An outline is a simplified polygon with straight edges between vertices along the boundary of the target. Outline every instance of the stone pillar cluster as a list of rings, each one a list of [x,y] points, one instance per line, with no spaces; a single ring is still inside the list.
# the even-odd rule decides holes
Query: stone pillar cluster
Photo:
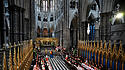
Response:
[[[0,22],[1,20],[0,29],[0,46],[2,49],[2,44],[5,43],[11,42],[13,44],[15,42],[27,40],[34,38],[34,35],[35,31],[34,33],[35,29],[34,31],[35,27],[35,17],[34,0],[17,0],[19,1],[15,0],[2,0],[0,3]],[[7,14],[9,14],[10,15],[6,16],[6,9],[8,11]],[[5,7],[5,5],[8,5],[8,7]],[[5,19],[9,18],[8,19],[8,20]]]
[[[69,24],[69,1],[68,0],[64,0],[64,19],[63,23],[64,21],[63,28],[63,47],[67,47],[65,48],[69,49],[70,45],[69,41],[70,43],[70,29],[68,28]]]
[[[111,17],[111,13],[103,13],[101,14],[101,18],[100,31],[100,39],[103,40],[108,40],[106,41],[110,40],[111,32],[111,22],[110,21]]]
[[[4,6],[3,1],[4,0],[0,1],[0,11],[1,9],[0,14],[0,23],[1,21],[0,26],[0,49],[1,47],[1,46],[4,42]]]
[[[32,38],[34,29],[35,21],[34,23],[35,18],[34,7],[34,0],[26,0],[28,1],[23,0],[19,0],[19,3],[18,1],[14,1],[17,3],[10,3],[9,7],[10,21],[10,35],[9,39],[12,43],[15,42],[19,41],[28,40]]]

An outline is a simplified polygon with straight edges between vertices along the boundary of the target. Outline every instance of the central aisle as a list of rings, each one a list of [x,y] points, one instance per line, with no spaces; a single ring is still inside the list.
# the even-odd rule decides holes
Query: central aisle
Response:
[[[53,47],[49,47],[45,46],[47,47],[43,47],[37,48],[38,47],[34,48],[33,54],[34,52],[34,58],[33,58],[30,70],[75,70],[77,69],[72,69],[72,65],[66,62],[65,57],[65,56],[60,50],[59,52],[54,50],[56,49]]]
[[[53,57],[55,58],[49,58],[49,61],[51,65],[53,70],[69,70],[67,66],[66,67],[66,63],[58,56]]]

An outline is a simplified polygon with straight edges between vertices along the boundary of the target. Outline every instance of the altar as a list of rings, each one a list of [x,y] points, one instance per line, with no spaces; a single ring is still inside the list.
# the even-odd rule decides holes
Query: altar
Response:
[[[37,38],[35,39],[37,46],[42,46],[46,47],[51,46],[52,47],[53,46],[57,46],[58,44],[58,39],[56,38]]]

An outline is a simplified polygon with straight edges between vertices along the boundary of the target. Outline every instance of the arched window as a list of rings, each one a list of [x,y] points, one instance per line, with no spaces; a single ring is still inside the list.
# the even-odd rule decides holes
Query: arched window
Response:
[[[47,1],[43,1],[43,11],[47,11],[48,3]]]
[[[50,10],[53,11],[54,11],[54,0],[51,0],[50,3]]]

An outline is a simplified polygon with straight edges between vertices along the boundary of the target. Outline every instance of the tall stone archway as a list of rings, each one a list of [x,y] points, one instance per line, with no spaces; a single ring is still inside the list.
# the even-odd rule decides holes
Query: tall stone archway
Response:
[[[40,37],[40,27],[38,25],[37,30],[37,37]]]
[[[72,20],[71,22],[70,29],[70,48],[73,48],[71,47],[75,48],[77,46],[78,36],[78,22],[77,24],[78,20],[78,17],[75,16]]]
[[[45,28],[43,30],[43,37],[48,37],[48,30],[49,29]]]

